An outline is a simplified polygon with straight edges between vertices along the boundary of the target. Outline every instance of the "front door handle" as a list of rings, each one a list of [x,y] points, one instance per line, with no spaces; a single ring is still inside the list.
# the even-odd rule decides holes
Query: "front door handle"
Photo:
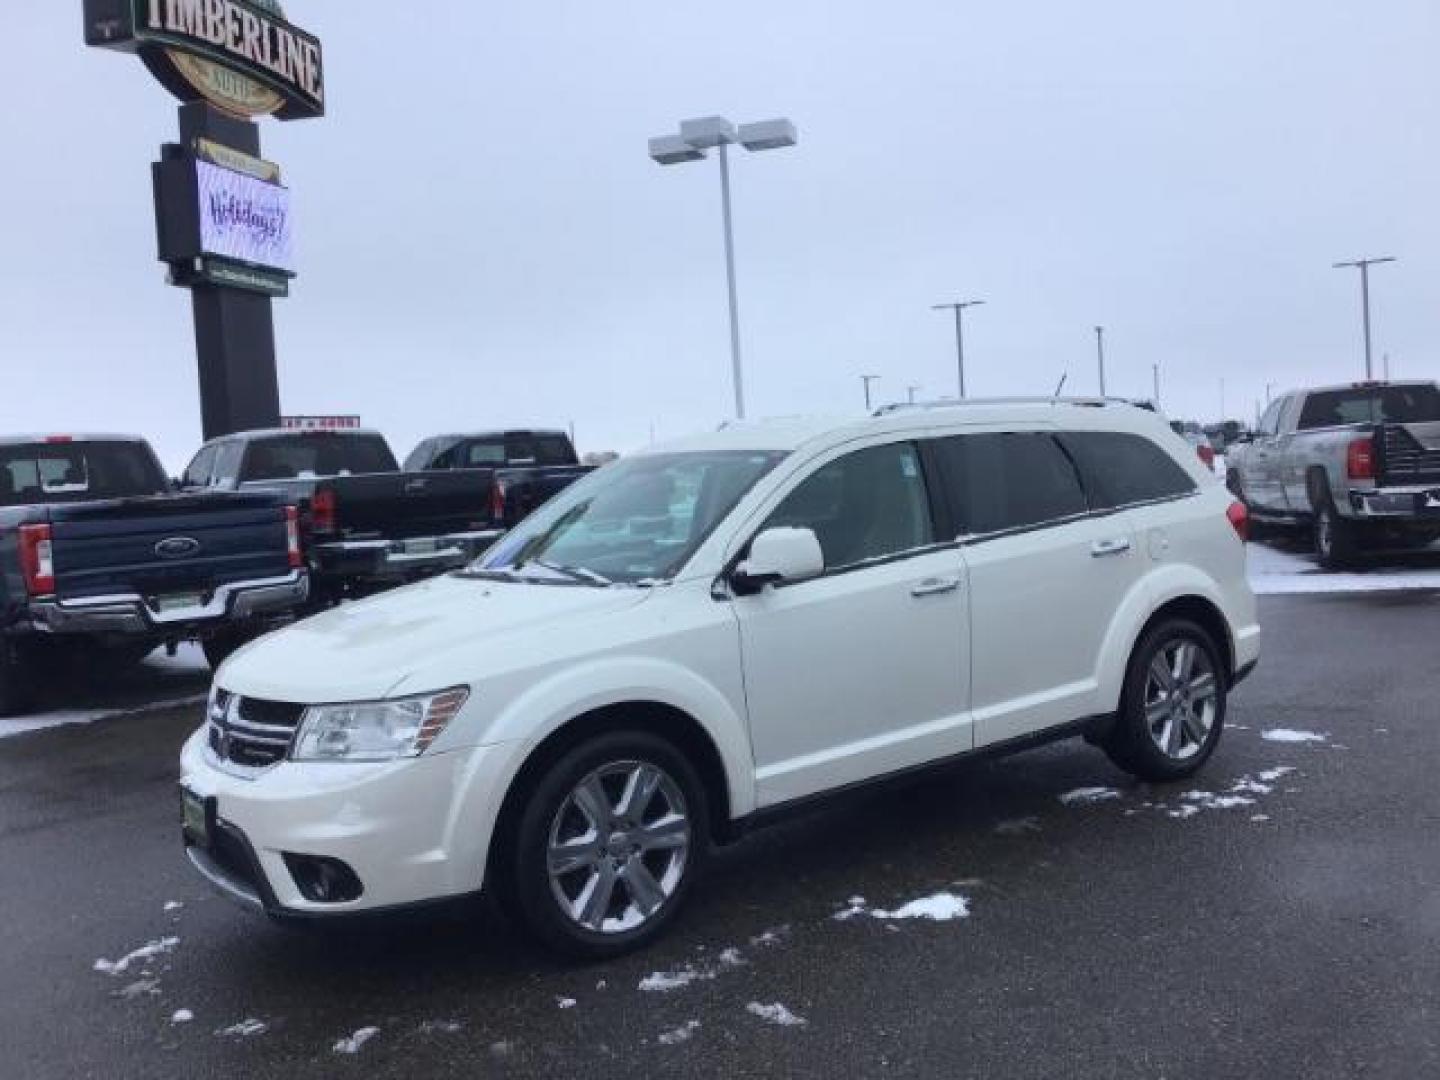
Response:
[[[946,578],[933,578],[922,581],[911,587],[910,592],[913,597],[922,597],[952,592],[958,590],[960,583],[959,577],[948,577]]]
[[[1129,538],[1122,537],[1095,541],[1090,548],[1092,557],[1102,557],[1123,554],[1131,548],[1131,542]]]

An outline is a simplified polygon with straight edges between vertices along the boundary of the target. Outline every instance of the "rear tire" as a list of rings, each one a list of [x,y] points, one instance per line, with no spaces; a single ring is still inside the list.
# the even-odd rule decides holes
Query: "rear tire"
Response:
[[[1160,622],[1145,633],[1135,647],[1127,669],[1120,709],[1104,748],[1114,764],[1144,781],[1167,782],[1189,777],[1201,768],[1212,754],[1223,729],[1229,680],[1220,651],[1207,631],[1190,620],[1175,618]]]
[[[1314,518],[1314,531],[1315,551],[1320,565],[1327,570],[1343,569],[1353,564],[1362,550],[1362,539],[1359,527],[1339,514],[1328,493],[1316,508]]]
[[[615,956],[647,945],[663,932],[685,899],[708,854],[709,810],[703,784],[689,760],[669,742],[644,731],[615,731],[584,740],[546,768],[523,798],[513,837],[501,837],[491,878],[508,913],[546,947],[570,957],[593,960]]]

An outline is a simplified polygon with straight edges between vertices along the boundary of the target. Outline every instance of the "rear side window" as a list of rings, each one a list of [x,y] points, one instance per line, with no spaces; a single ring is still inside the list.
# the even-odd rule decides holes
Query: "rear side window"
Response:
[[[1088,507],[1075,467],[1051,434],[1041,432],[1015,432],[954,436],[934,441],[954,504],[961,533],[975,535],[1035,526],[1085,513]]]
[[[261,438],[251,443],[245,458],[243,477],[244,481],[258,481],[389,472],[397,471],[396,462],[383,438],[377,435],[347,435],[319,432]]]
[[[1422,384],[1363,388],[1318,392],[1307,395],[1297,427],[1302,430],[1367,423],[1412,423],[1440,421],[1440,387]]]
[[[797,486],[774,511],[764,527],[804,527],[816,532],[829,570],[918,549],[935,542],[928,498],[918,453],[912,443],[898,443],[859,450],[823,465]]]
[[[1070,432],[1062,435],[1061,439],[1079,467],[1094,509],[1107,509],[1189,494],[1197,489],[1195,482],[1173,458],[1148,438],[1137,434],[1116,432]]]

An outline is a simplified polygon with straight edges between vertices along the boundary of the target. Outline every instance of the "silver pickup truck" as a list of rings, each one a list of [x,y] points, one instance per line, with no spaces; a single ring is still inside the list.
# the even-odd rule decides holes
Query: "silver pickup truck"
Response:
[[[1421,547],[1440,539],[1440,388],[1433,382],[1370,382],[1289,392],[1273,401],[1253,434],[1229,450],[1226,460],[1227,486],[1246,504],[1255,520],[1313,526],[1317,556],[1326,568],[1343,567],[1369,546],[1385,544]]]

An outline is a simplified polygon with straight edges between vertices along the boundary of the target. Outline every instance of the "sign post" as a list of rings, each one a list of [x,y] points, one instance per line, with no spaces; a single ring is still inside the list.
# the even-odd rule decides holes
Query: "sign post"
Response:
[[[286,296],[294,273],[292,214],[279,167],[260,158],[259,116],[273,115],[282,120],[318,117],[324,113],[324,72],[320,41],[286,20],[277,0],[84,0],[86,45],[137,54],[156,78],[179,99],[179,143],[166,144],[152,167],[158,255],[169,268],[168,281],[192,292],[204,439],[250,428],[277,426],[281,419],[271,299]]]

